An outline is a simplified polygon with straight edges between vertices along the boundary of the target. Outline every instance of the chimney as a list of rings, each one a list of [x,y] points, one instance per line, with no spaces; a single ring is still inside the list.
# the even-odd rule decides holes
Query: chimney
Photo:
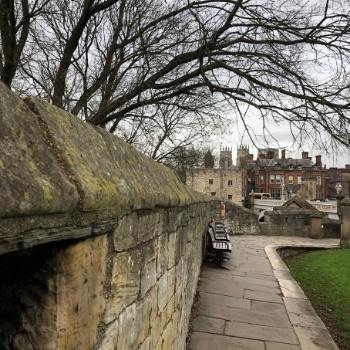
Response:
[[[274,152],[272,150],[268,150],[267,155],[267,159],[273,159],[274,157]]]
[[[285,149],[283,149],[281,153],[281,158],[284,159],[285,159]]]
[[[316,166],[322,167],[321,155],[317,155],[315,158],[316,158]]]
[[[350,164],[346,164],[345,167],[345,169],[350,170]]]
[[[302,159],[308,159],[308,152],[303,151],[302,154]]]

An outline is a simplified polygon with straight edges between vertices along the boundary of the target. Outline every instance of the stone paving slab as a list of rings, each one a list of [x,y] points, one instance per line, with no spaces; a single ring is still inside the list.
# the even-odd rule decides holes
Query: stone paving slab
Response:
[[[196,331],[209,333],[220,334],[224,334],[225,320],[221,319],[202,316],[198,316],[194,321],[193,324],[193,330]]]
[[[193,332],[190,336],[189,350],[297,350],[334,350],[338,349],[325,326],[314,310],[302,290],[294,280],[291,275],[288,268],[278,255],[276,249],[282,246],[319,246],[325,248],[332,248],[339,245],[339,240],[329,239],[315,240],[304,238],[286,237],[236,236],[232,238],[233,250],[229,260],[225,261],[220,267],[208,264],[203,267],[198,288],[200,298],[196,317],[193,321]]]
[[[228,281],[219,279],[217,281],[213,280],[200,280],[199,287],[198,285],[198,290],[201,292],[211,292],[212,294],[216,294],[235,297],[243,297],[243,288],[236,286],[232,281]]]
[[[242,281],[243,282],[252,284],[256,286],[257,285],[263,286],[271,288],[279,288],[279,284],[276,282],[275,278],[271,279],[267,279],[266,276],[263,276],[263,278],[250,277],[246,276],[242,277],[238,276],[236,277],[234,277],[233,280],[238,282]]]
[[[205,304],[207,305],[199,305],[198,310],[198,315],[201,315],[213,317],[231,321],[243,322],[248,324],[265,325],[263,326],[277,327],[292,328],[291,324],[288,317],[285,312],[278,315],[276,314],[273,315],[255,311],[249,310],[243,310],[224,306]]]
[[[314,328],[298,327],[294,327],[295,330],[300,342],[302,350],[339,350],[338,346],[335,343],[328,331],[321,328]]]
[[[281,342],[289,344],[298,344],[298,340],[292,328],[280,328],[275,326],[271,327],[262,325],[250,324],[238,322],[227,322],[225,328],[224,334],[227,335],[245,338],[260,340],[270,341]]]
[[[281,296],[274,294],[265,292],[250,290],[245,290],[244,294],[244,298],[253,300],[257,300],[269,302],[274,303],[279,303],[283,304],[283,300]]]
[[[310,301],[308,300],[293,298],[284,297],[283,299],[286,308],[289,313],[309,314],[313,315],[317,315],[316,311],[313,308]]]
[[[296,281],[292,280],[278,279],[279,281],[280,287],[282,292],[285,297],[297,298],[302,299],[307,299],[303,291]]]
[[[190,349],[193,350],[256,350],[265,350],[264,342],[255,340],[238,338],[234,337],[226,336],[220,336],[206,333],[198,332],[193,332],[191,336],[191,340]]]
[[[282,304],[266,302],[262,301],[252,300],[251,309],[254,311],[262,312],[263,313],[273,315],[277,314],[278,315],[283,314],[281,315],[286,315],[286,310],[284,305]]]
[[[298,345],[285,344],[281,343],[271,342],[267,342],[265,343],[266,347],[266,350],[298,350],[300,349]]]
[[[252,278],[261,279],[267,281],[269,281],[276,282],[276,278],[275,278],[274,274],[264,275],[265,274],[260,274],[253,272],[247,272],[245,276]]]
[[[268,280],[260,278],[256,278],[244,276],[235,276],[227,274],[214,274],[206,272],[206,273],[201,275],[201,281],[213,281],[217,282],[222,280],[227,282],[229,280],[230,285],[234,284],[235,286],[240,287],[247,289],[257,290],[265,292],[271,292],[280,293],[280,287],[278,283],[274,280]]]
[[[230,297],[223,295],[214,294],[210,293],[200,292],[200,297],[201,305],[205,307],[208,306],[213,305],[217,305],[227,307],[246,309],[250,310],[251,308],[251,301],[246,299],[235,297]]]

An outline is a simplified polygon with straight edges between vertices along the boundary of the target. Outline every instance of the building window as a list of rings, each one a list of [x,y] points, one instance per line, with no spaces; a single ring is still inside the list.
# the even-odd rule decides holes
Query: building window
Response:
[[[321,199],[321,191],[318,189],[316,189],[316,199]]]
[[[302,184],[302,176],[297,176],[297,184]]]
[[[288,178],[288,184],[291,184],[291,186],[294,182],[294,177],[291,175],[289,175]]]
[[[233,182],[232,180],[228,180],[228,186],[232,186]]]
[[[211,192],[211,196],[215,196],[216,194],[216,192]]]
[[[272,188],[271,191],[271,197],[274,199],[280,199],[281,193],[281,189],[279,188]]]
[[[260,184],[263,184],[264,182],[264,177],[262,174],[260,177]]]
[[[317,175],[317,185],[321,185],[322,184],[322,180],[320,175]]]
[[[282,180],[282,175],[270,175],[270,183],[273,184],[281,184]]]
[[[213,184],[213,179],[209,179],[209,184]]]
[[[256,176],[256,184],[259,184],[259,176]]]
[[[228,195],[228,199],[231,200],[232,200],[232,195]]]

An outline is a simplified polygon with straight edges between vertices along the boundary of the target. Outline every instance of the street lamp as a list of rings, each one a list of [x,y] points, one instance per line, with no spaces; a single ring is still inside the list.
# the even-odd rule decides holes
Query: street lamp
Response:
[[[340,203],[344,197],[342,194],[343,187],[341,183],[336,183],[335,187],[337,194],[336,201],[337,199],[337,212],[340,219],[342,218],[342,213]]]
[[[341,183],[336,183],[335,187],[338,197],[342,192],[343,187]]]

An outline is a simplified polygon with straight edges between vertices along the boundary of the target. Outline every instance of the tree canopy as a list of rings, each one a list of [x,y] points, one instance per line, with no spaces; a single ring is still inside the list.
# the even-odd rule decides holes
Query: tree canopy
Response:
[[[350,37],[350,9],[346,0],[321,1],[299,0],[98,0],[72,1],[68,0],[0,0],[0,32],[1,36],[0,75],[2,81],[20,94],[34,94],[70,111],[87,121],[123,135],[130,142],[143,143],[152,133],[154,147],[146,152],[156,158],[169,147],[184,146],[176,141],[176,137],[189,140],[205,136],[211,129],[223,126],[223,109],[231,108],[244,125],[247,109],[261,118],[264,123],[286,121],[290,124],[292,133],[303,133],[316,140],[323,140],[327,135],[338,143],[350,147],[350,98],[349,79]]]

